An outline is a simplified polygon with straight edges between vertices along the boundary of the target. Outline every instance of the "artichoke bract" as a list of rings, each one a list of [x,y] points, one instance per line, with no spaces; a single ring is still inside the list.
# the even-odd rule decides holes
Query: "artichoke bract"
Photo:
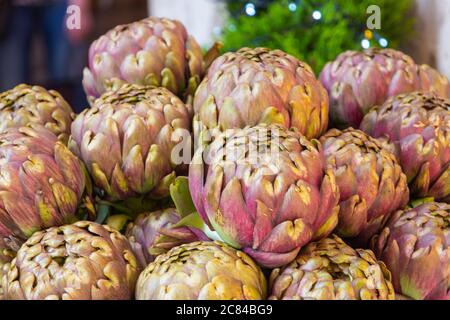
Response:
[[[128,198],[148,194],[155,198],[167,196],[169,192],[169,186],[176,176],[175,171],[183,164],[181,159],[175,159],[172,155],[174,148],[180,145],[190,147],[191,110],[180,99],[165,88],[126,84],[115,91],[108,92],[94,102],[93,107],[84,111],[78,115],[72,125],[72,134],[69,144],[70,149],[83,160],[97,187],[103,190],[112,200],[124,200]]]
[[[404,93],[416,91],[432,92],[443,97],[450,97],[450,84],[448,79],[429,66],[425,65],[420,66],[415,63],[412,58],[402,52],[391,49],[384,49],[372,48],[362,52],[354,51],[347,51],[341,54],[333,61],[326,64],[320,75],[320,79],[329,94],[330,104],[330,121],[334,127],[344,128],[349,126],[358,127],[365,114],[374,106],[384,103],[389,97]]]
[[[139,277],[136,290],[136,299],[141,300],[265,300],[267,292],[266,280],[260,268],[244,253],[229,247],[222,243],[217,242],[194,242],[173,248],[169,252],[159,256],[143,271]]]
[[[297,258],[289,265],[281,269],[273,269],[270,279],[270,300],[395,300],[395,294],[390,273],[384,263],[377,261],[372,251],[352,248],[346,244],[336,234],[332,236],[310,244],[303,248]]]
[[[384,218],[407,204],[409,199],[409,191],[407,183],[407,179],[395,157],[389,150],[385,149],[379,141],[359,130],[349,129],[342,131],[332,129],[320,138],[327,162],[331,167],[335,174],[340,193],[340,207],[338,227],[336,231],[340,236],[348,238],[355,238],[356,242],[362,245],[367,245],[369,238],[381,229]]]
[[[0,301],[5,299],[3,288],[3,281],[5,274],[6,274],[9,267],[9,264],[14,257],[16,253],[10,250],[6,249],[6,245],[3,240],[4,239],[0,239]]]
[[[411,194],[416,197],[433,197],[437,200],[444,201],[450,201],[450,99],[439,98],[435,94],[415,92],[392,97],[381,106],[373,108],[364,118],[360,128],[373,137],[386,138],[393,146],[393,151],[396,155],[407,177]]]
[[[218,136],[204,151],[200,147],[196,152],[190,167],[189,182],[192,198],[198,212],[211,229],[216,231],[224,242],[247,253],[261,265],[270,268],[285,265],[295,258],[300,248],[311,240],[327,236],[337,225],[339,193],[333,171],[327,169],[324,155],[320,143],[316,140],[310,141],[295,130],[289,130],[279,126],[260,126],[229,130]]]
[[[178,21],[165,18],[150,17],[130,24],[117,26],[95,41],[91,46],[89,52],[89,67],[84,70],[83,85],[88,98],[92,102],[106,91],[127,83],[165,87],[181,98],[194,93],[204,73],[205,65],[201,49],[195,39],[187,34],[185,27]]]
[[[269,124],[278,124],[287,128],[294,127],[309,138],[319,137],[328,127],[328,99],[327,92],[316,78],[310,66],[280,50],[272,50],[265,48],[243,48],[236,52],[229,52],[216,59],[208,70],[207,74],[199,86],[194,98],[194,135],[196,139],[204,129],[216,129],[223,130],[257,125],[262,123]]]
[[[391,216],[382,232],[372,238],[372,247],[377,257],[385,262],[392,274],[393,282],[396,292],[417,300],[428,299],[450,299],[450,204],[433,202],[424,204],[415,208],[397,212]]]
[[[42,300],[46,299],[79,300],[129,300],[133,298],[136,282],[142,268],[134,255],[127,239],[117,231],[93,222],[80,221],[70,225],[51,228],[44,231],[37,232],[24,243],[17,253],[17,257],[13,260],[3,280],[6,300]]]
[[[25,240],[35,232],[50,227],[70,223],[76,220],[76,212],[84,193],[86,182],[81,161],[49,130],[39,125],[34,125],[28,127],[10,128],[0,135],[0,170],[1,174],[0,185],[0,236],[9,248],[17,250],[21,244]]]
[[[0,263],[0,301],[5,300],[4,292],[3,291],[2,283],[4,275],[4,271],[3,270],[5,266],[4,265],[1,261]]]
[[[169,208],[164,210],[160,210],[155,212],[141,214],[132,222],[127,226],[126,235],[132,246],[135,254],[140,260],[143,265],[146,265],[153,261],[159,255],[166,252],[172,248],[180,245],[186,243],[194,242],[200,240],[207,240],[206,236],[202,235],[200,230],[197,232],[187,227],[177,227],[176,225],[181,219],[180,215],[175,208]]]
[[[41,87],[22,84],[6,92],[0,93],[0,133],[11,127],[22,127],[31,124],[39,124],[44,126],[55,134],[62,142],[67,142],[70,134],[71,124],[74,117],[74,114],[70,106],[58,92],[52,90],[48,91]]]
[[[0,260],[0,301],[5,300],[5,297],[3,287],[4,276],[7,271],[5,271],[7,267],[8,268],[9,268],[9,264],[8,266],[7,263],[1,261],[1,258]]]

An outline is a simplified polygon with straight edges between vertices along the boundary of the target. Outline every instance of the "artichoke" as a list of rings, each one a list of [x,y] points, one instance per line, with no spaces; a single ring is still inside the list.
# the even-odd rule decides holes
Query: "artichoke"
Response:
[[[329,93],[330,103],[330,120],[335,127],[359,127],[361,121],[364,116],[373,106],[383,104],[388,97],[415,91],[433,92],[444,97],[450,97],[450,84],[448,79],[427,65],[420,66],[415,64],[412,58],[401,52],[391,49],[384,49],[372,48],[362,52],[347,51],[339,55],[336,60],[328,63],[321,72],[320,79]]]
[[[87,95],[92,102],[106,91],[127,83],[165,87],[180,97],[185,97],[193,94],[203,75],[205,67],[201,49],[195,39],[187,34],[185,27],[179,21],[163,18],[151,17],[143,20],[126,25],[117,26],[95,41],[91,46],[89,52],[89,67],[84,70],[83,86]]]
[[[202,148],[197,149],[190,167],[189,178],[190,190],[198,212],[211,229],[215,230],[224,242],[247,253],[261,265],[270,268],[285,265],[295,258],[300,248],[311,240],[327,236],[337,225],[339,193],[333,171],[327,169],[324,155],[320,143],[315,140],[311,142],[295,130],[290,130],[277,126],[260,126],[229,130],[216,138],[205,150],[204,155]]]
[[[154,261],[155,257],[166,252],[172,248],[182,244],[202,240],[207,240],[206,236],[203,236],[200,231],[196,232],[190,228],[184,227],[177,227],[177,223],[182,219],[180,215],[175,208],[169,208],[164,210],[160,210],[155,212],[141,214],[132,222],[127,226],[126,234],[133,248],[135,254],[144,266]]]
[[[136,299],[141,300],[263,300],[266,296],[267,286],[265,277],[260,269],[245,253],[231,248],[220,242],[195,242],[170,249],[168,253],[158,256],[154,262],[148,265],[139,277],[136,292]]]
[[[309,139],[319,137],[328,127],[328,97],[325,90],[315,76],[310,66],[279,50],[270,50],[266,48],[243,48],[236,52],[229,52],[215,60],[209,69],[207,74],[199,86],[194,98],[194,135],[197,140],[203,130],[208,129],[212,130],[217,129],[222,130],[252,126],[263,123],[268,124],[279,124],[287,128],[294,127]]]
[[[48,91],[41,87],[22,84],[6,92],[0,93],[0,132],[4,132],[6,128],[26,126],[30,124],[39,124],[44,126],[55,134],[62,142],[67,142],[70,134],[70,129],[74,114],[70,106],[58,92],[52,90]]]
[[[352,248],[346,244],[336,234],[318,242],[312,243],[303,248],[297,258],[290,264],[282,269],[276,269],[271,272],[269,287],[271,291],[269,299],[274,300],[394,300],[395,296],[390,273],[382,262],[377,261],[372,251]]]
[[[97,187],[104,191],[112,200],[124,200],[128,198],[148,194],[155,198],[167,196],[169,186],[175,177],[175,171],[181,163],[172,157],[175,148],[181,142],[190,143],[191,109],[167,89],[126,84],[115,91],[107,92],[101,98],[97,99],[91,108],[82,112],[75,120],[72,125],[72,136],[69,142],[70,149],[84,161]]]
[[[411,194],[417,197],[432,197],[441,201],[450,201],[450,99],[440,98],[432,94],[415,92],[390,98],[385,104],[370,111],[365,117],[361,125],[361,129],[373,137],[387,138],[390,143],[394,146],[393,150],[397,156],[404,172],[408,178]]]
[[[450,299],[450,204],[433,202],[424,204],[418,207],[394,213],[387,222],[385,227],[380,234],[375,236],[372,240],[372,247],[377,257],[385,262],[392,274],[393,282],[396,292],[415,299]]]
[[[134,297],[135,285],[141,269],[128,241],[124,236],[108,227],[91,222],[81,221],[74,224],[51,228],[34,234],[19,250],[4,279],[5,298],[13,300],[38,300],[49,299],[78,300],[128,300]]]
[[[9,248],[17,250],[22,243],[36,231],[73,222],[78,206],[81,202],[84,192],[86,182],[82,164],[78,158],[70,152],[66,146],[49,130],[39,125],[32,125],[28,127],[10,128],[0,135],[0,236]]]
[[[328,164],[333,169],[340,192],[340,209],[338,226],[336,231],[341,237],[357,238],[356,242],[365,246],[372,236],[381,229],[384,217],[407,205],[409,198],[409,192],[407,184],[407,179],[394,155],[384,148],[380,142],[359,130],[349,129],[342,131],[333,128],[321,138],[324,152]]]

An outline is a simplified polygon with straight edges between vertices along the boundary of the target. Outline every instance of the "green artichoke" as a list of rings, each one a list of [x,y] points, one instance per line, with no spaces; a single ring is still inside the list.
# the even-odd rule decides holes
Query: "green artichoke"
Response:
[[[432,197],[440,201],[450,201],[450,99],[439,98],[433,94],[416,92],[390,98],[382,106],[374,108],[366,115],[361,124],[361,129],[373,137],[385,138],[394,146],[393,151],[396,155],[407,177],[411,194],[416,197]]]
[[[44,126],[55,134],[62,141],[66,143],[69,137],[70,133],[71,124],[74,117],[74,114],[70,106],[58,92],[52,90],[48,91],[41,87],[22,84],[8,91],[0,93],[0,133],[11,127],[19,127],[26,126],[30,124],[39,124]]]
[[[148,265],[139,277],[135,297],[139,300],[262,300],[266,298],[267,284],[263,274],[259,267],[244,253],[231,248],[220,242],[195,242],[170,249],[168,253],[158,256],[154,262]]]
[[[427,65],[417,66],[412,58],[401,52],[391,49],[384,49],[372,48],[362,52],[347,51],[339,55],[336,60],[328,63],[321,72],[320,80],[329,93],[330,103],[330,120],[334,127],[359,127],[364,116],[374,106],[384,103],[389,97],[404,93],[416,91],[432,92],[443,97],[450,97],[450,84],[448,79]]]
[[[180,99],[166,89],[126,84],[117,90],[108,92],[94,102],[93,107],[82,112],[75,120],[72,125],[72,134],[69,144],[70,149],[83,160],[97,187],[104,191],[112,200],[121,200],[148,194],[155,198],[167,196],[169,192],[169,186],[176,176],[175,171],[184,163],[179,163],[172,155],[176,146],[186,143],[190,146],[191,110]]]
[[[394,155],[384,148],[380,142],[361,131],[350,128],[344,131],[333,129],[321,137],[324,153],[328,164],[334,171],[340,194],[340,208],[337,232],[341,237],[356,238],[356,243],[366,245],[372,236],[380,230],[384,218],[407,204],[409,199],[409,193],[407,179]]]
[[[328,127],[328,97],[325,90],[315,76],[310,66],[279,50],[270,50],[266,48],[243,48],[236,52],[229,52],[218,58],[213,62],[207,74],[199,86],[194,98],[194,136],[198,139],[202,131],[206,129],[216,129],[223,130],[235,128],[242,128],[259,124],[279,124],[287,128],[295,127],[304,135],[309,138],[319,137]]]
[[[320,142],[316,140],[310,141],[295,130],[289,130],[279,126],[260,126],[229,130],[216,138],[204,151],[200,147],[195,154],[189,170],[189,185],[194,204],[203,220],[211,229],[216,231],[224,242],[247,253],[261,265],[268,268],[278,267],[287,264],[295,258],[300,248],[312,240],[328,236],[337,225],[339,193],[333,171],[328,170]]]
[[[78,158],[49,130],[39,125],[31,125],[28,127],[10,128],[0,135],[0,237],[9,248],[17,250],[23,242],[36,231],[73,222],[76,218],[75,215],[84,193],[86,182],[82,164]]]
[[[155,257],[166,252],[172,248],[182,244],[202,240],[207,240],[206,236],[202,234],[200,230],[194,230],[187,227],[176,227],[182,218],[175,208],[169,208],[164,210],[160,210],[155,212],[141,214],[132,222],[127,226],[126,234],[133,248],[135,254],[144,266],[154,261]]]
[[[392,274],[393,282],[396,292],[415,299],[441,299],[450,300],[450,204],[442,203],[427,203],[414,208],[396,212],[390,217],[381,233],[372,239],[372,247],[377,257],[385,262]]]
[[[5,298],[13,300],[41,300],[45,299],[82,300],[128,300],[134,297],[135,285],[141,269],[128,241],[124,236],[108,227],[91,222],[81,221],[74,224],[51,228],[34,234],[19,250],[16,257],[12,262],[4,279]]]
[[[89,67],[85,69],[83,83],[85,91],[91,102],[108,90],[118,87],[124,83],[131,83],[143,85],[151,85],[165,87],[181,98],[193,95],[204,73],[205,65],[200,47],[194,38],[188,35],[184,26],[178,21],[165,18],[150,17],[143,20],[126,25],[117,26],[95,41],[91,46],[89,52]]]
[[[343,242],[339,237],[333,235],[329,238],[323,239],[318,242],[312,243],[303,248],[297,258],[290,264],[281,269],[276,269],[272,271],[269,285],[271,292],[269,299],[274,300],[394,300],[395,296],[390,273],[382,262],[377,261],[372,251],[352,248]]]

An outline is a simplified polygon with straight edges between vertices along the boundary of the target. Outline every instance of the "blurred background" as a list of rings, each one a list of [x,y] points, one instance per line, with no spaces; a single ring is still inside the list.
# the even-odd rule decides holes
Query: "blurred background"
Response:
[[[350,49],[358,50],[370,47],[389,47],[401,49],[412,56],[417,62],[429,64],[450,77],[450,0],[240,0],[0,0],[0,92],[7,90],[20,83],[37,84],[60,91],[77,112],[88,105],[81,85],[82,71],[87,63],[87,56],[90,43],[112,27],[141,19],[149,15],[163,16],[180,20],[205,49],[218,40],[223,42],[225,51],[238,49],[243,46],[264,46],[282,49],[309,63],[318,74],[326,62],[335,58],[340,52]],[[71,30],[66,29],[67,7],[77,5],[81,10],[81,29]],[[380,9],[380,29],[369,29],[366,23],[375,11],[366,12],[369,5],[378,5]]]

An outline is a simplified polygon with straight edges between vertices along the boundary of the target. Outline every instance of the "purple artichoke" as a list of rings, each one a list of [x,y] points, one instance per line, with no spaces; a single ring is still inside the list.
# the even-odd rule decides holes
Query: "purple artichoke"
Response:
[[[229,130],[220,135],[204,151],[200,147],[196,152],[190,167],[189,178],[190,189],[195,206],[205,222],[218,233],[222,240],[236,248],[240,248],[265,267],[277,267],[288,263],[294,259],[300,248],[311,240],[326,237],[337,224],[339,193],[332,170],[326,170],[326,163],[320,143],[315,140],[311,142],[295,130],[290,130],[277,126],[260,126]]]
[[[398,158],[404,172],[407,176],[411,194],[417,197],[432,197],[441,201],[450,201],[450,99],[440,98],[432,94],[420,93],[416,92],[392,97],[381,106],[373,109],[365,117],[361,125],[362,130],[374,137],[386,138],[394,146],[393,150]]]
[[[403,172],[394,155],[382,147],[378,141],[359,130],[349,129],[342,131],[333,128],[321,138],[323,148],[327,163],[333,169],[340,192],[340,208],[337,232],[341,237],[357,238],[357,242],[365,246],[372,235],[380,230],[384,218],[407,204],[409,199],[409,192],[407,184],[407,179]]]
[[[184,26],[179,21],[163,18],[151,17],[143,20],[126,25],[117,26],[98,39],[91,45],[89,53],[89,68],[85,68],[83,83],[87,95],[92,102],[106,91],[121,86],[124,82],[129,83],[165,87],[181,98],[185,97],[194,93],[204,73],[205,65],[200,47],[193,37],[189,36]]]
[[[359,127],[361,121],[365,114],[374,106],[384,103],[389,97],[414,91],[420,91],[433,92],[443,97],[450,97],[450,84],[448,79],[427,65],[420,66],[415,64],[412,58],[401,52],[391,49],[384,49],[372,48],[362,52],[347,51],[339,55],[336,60],[328,63],[321,72],[320,79],[329,93],[330,103],[330,120],[336,127]]]
[[[252,126],[263,123],[268,124],[278,124],[288,128],[292,127],[296,128],[304,135],[309,138],[319,137],[328,127],[328,98],[327,93],[307,63],[302,62],[280,50],[272,50],[265,48],[243,48],[236,52],[229,52],[215,60],[209,69],[207,74],[198,88],[194,100],[194,136],[197,138],[203,129],[217,129],[222,130]]]
[[[175,170],[179,169],[182,163],[177,163],[172,155],[174,148],[185,142],[190,143],[191,109],[167,89],[126,84],[116,91],[107,92],[100,98],[96,100],[92,108],[84,111],[76,118],[72,125],[72,136],[69,142],[70,149],[84,161],[96,185],[114,200],[122,200],[148,194],[156,198],[168,196],[169,186],[175,177]]]
[[[415,208],[397,212],[391,216],[382,232],[372,239],[372,247],[377,257],[385,262],[388,268],[392,272],[393,284],[397,292],[414,299],[443,299],[450,300],[450,205],[445,203],[427,203]]]
[[[76,218],[76,211],[81,201],[85,188],[85,177],[81,162],[50,130],[38,125],[28,127],[10,128],[0,135],[0,236],[10,249],[17,250],[22,243],[36,231],[73,222]]]
[[[135,254],[144,266],[154,261],[155,257],[166,252],[172,248],[183,244],[201,240],[207,240],[206,236],[202,236],[201,231],[196,232],[187,227],[176,227],[177,223],[182,219],[180,215],[175,208],[171,208],[150,213],[144,213],[139,215],[134,222],[130,223],[127,228],[126,234],[133,248]]]

